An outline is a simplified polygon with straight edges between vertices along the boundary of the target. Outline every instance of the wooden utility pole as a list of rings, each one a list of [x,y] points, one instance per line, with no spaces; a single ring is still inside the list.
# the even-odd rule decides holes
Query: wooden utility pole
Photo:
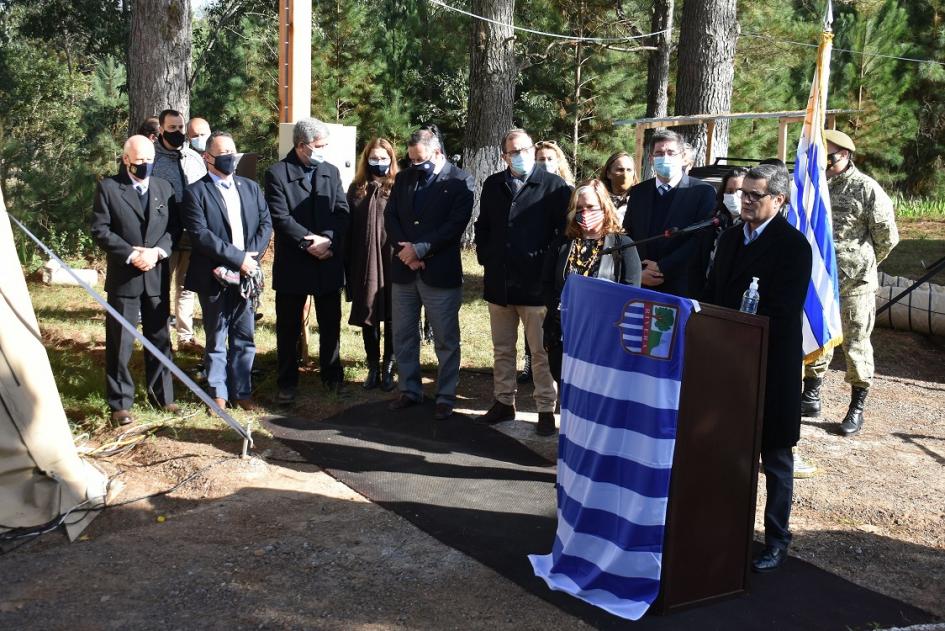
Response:
[[[311,116],[311,66],[312,4],[311,0],[279,0],[280,39],[279,54],[279,88],[280,124],[291,124],[299,119]]]

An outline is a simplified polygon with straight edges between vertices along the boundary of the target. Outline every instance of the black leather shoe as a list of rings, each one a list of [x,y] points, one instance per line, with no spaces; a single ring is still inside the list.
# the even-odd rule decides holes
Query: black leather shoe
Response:
[[[763,552],[752,561],[752,570],[757,573],[766,573],[775,571],[781,567],[787,557],[787,553],[786,549],[770,546],[766,546]]]
[[[420,402],[405,394],[401,394],[397,399],[395,399],[388,404],[388,408],[391,410],[396,411],[402,410],[419,404]]]
[[[395,366],[393,360],[387,360],[382,364],[380,384],[380,389],[385,392],[389,392],[393,390],[395,386],[394,379],[394,370]]]
[[[445,403],[438,403],[435,405],[434,418],[435,420],[442,421],[448,419],[453,413],[453,409],[452,405]]]
[[[496,400],[492,407],[484,414],[476,419],[477,423],[492,425],[501,422],[515,420],[515,406],[504,404]]]
[[[378,387],[379,383],[379,371],[377,367],[369,367],[367,376],[362,386],[366,390],[370,390]]]
[[[822,380],[816,377],[808,377],[803,379],[804,387],[801,397],[801,415],[804,417],[819,417],[821,413],[821,405],[820,392]]]
[[[122,426],[130,425],[135,421],[131,413],[128,410],[120,409],[112,412],[110,416],[112,423]]]
[[[851,401],[845,417],[840,425],[840,433],[845,436],[850,436],[856,434],[862,429],[863,421],[863,413],[868,390],[864,388],[857,387],[853,387],[851,395]]]
[[[536,434],[540,436],[552,436],[556,431],[554,414],[551,412],[540,412],[538,415],[538,423],[536,427]]]

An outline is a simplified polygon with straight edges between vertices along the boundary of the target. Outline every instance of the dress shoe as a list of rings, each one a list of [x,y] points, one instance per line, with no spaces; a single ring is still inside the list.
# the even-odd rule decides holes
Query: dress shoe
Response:
[[[496,401],[492,407],[484,414],[475,420],[479,423],[492,425],[501,422],[515,420],[515,407]]]
[[[523,370],[518,374],[516,380],[518,384],[522,384],[531,383],[533,380],[532,366],[531,355],[525,355]]]
[[[762,553],[752,561],[752,570],[757,573],[765,573],[772,572],[780,568],[787,557],[787,553],[786,549],[773,546],[766,546]]]
[[[538,423],[536,427],[536,434],[540,436],[549,436],[554,434],[556,430],[554,412],[539,412],[538,417]]]
[[[850,436],[857,433],[862,429],[863,421],[863,413],[868,390],[860,387],[852,387],[851,400],[845,417],[840,425],[840,433],[845,436]]]
[[[293,403],[296,397],[296,390],[293,388],[287,388],[283,389],[280,389],[276,397],[276,403],[286,405]]]
[[[112,423],[122,426],[130,425],[134,422],[134,418],[128,410],[120,409],[112,411],[110,419],[111,418]]]
[[[379,370],[376,365],[369,368],[367,376],[362,386],[363,389],[368,390],[374,389],[378,387],[380,381],[379,376]]]
[[[162,406],[163,411],[172,414],[176,415],[180,413],[181,409],[179,405],[175,403],[170,403]]]
[[[214,402],[222,409],[226,409],[227,403],[225,399],[217,397],[214,397]],[[208,414],[211,416],[217,416],[217,413],[213,410],[208,407]]]
[[[389,403],[388,408],[394,411],[402,410],[419,404],[420,402],[405,394],[401,394],[400,396]]]
[[[822,383],[822,379],[817,377],[807,377],[803,379],[804,387],[801,397],[801,415],[804,417],[819,417],[821,413],[821,406],[820,391]]]
[[[380,384],[380,388],[382,391],[389,392],[393,390],[395,386],[394,379],[394,363],[392,360],[388,360],[383,363]]]
[[[258,407],[251,398],[246,398],[242,399],[235,400],[235,405],[241,409],[245,411],[254,412],[259,409]]]
[[[445,403],[437,403],[435,406],[434,419],[440,421],[448,419],[453,413],[453,406],[449,404]]]

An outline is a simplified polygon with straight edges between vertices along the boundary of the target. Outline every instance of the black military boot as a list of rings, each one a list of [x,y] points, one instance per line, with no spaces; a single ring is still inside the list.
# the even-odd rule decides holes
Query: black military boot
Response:
[[[376,360],[369,363],[369,367],[367,376],[362,386],[366,390],[370,390],[376,388],[381,383],[380,368],[378,363]]]
[[[381,375],[380,388],[382,391],[389,392],[393,390],[395,386],[394,382],[395,372],[395,363],[393,359],[385,358],[382,364],[382,371]]]
[[[532,367],[532,362],[531,355],[527,354],[524,358],[524,363],[523,370],[518,374],[516,379],[518,384],[524,384],[532,382],[533,378]]]
[[[861,430],[863,423],[863,413],[868,390],[864,388],[854,386],[852,389],[851,400],[847,413],[840,425],[840,431],[842,435],[847,436],[855,434]]]
[[[818,377],[807,377],[803,379],[804,389],[801,396],[801,415],[804,417],[819,417],[821,412],[820,387],[821,389],[822,379]]]

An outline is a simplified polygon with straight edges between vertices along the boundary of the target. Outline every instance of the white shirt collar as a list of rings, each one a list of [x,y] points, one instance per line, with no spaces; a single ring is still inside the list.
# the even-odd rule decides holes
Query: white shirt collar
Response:
[[[225,188],[228,188],[233,185],[234,181],[232,174],[226,177],[221,177],[213,173],[208,170],[208,173],[216,185],[224,185]]]

